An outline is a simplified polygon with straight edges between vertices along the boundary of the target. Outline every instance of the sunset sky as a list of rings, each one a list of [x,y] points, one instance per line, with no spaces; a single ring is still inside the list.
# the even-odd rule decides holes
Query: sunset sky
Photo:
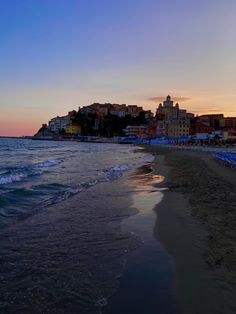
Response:
[[[236,0],[230,0],[33,0],[1,0],[0,5],[0,135],[31,135],[45,122],[54,116],[65,114],[70,110],[95,102],[110,102],[142,105],[154,111],[158,103],[169,93],[179,101],[181,107],[198,114],[219,112],[229,116],[236,115]]]

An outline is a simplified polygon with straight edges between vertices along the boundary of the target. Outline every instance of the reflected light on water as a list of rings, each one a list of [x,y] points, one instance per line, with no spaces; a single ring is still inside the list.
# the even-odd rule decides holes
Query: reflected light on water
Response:
[[[164,176],[156,175],[153,172],[153,170],[150,163],[139,168],[134,174],[130,176],[128,183],[132,188],[134,192],[132,195],[133,201],[133,206],[138,209],[141,214],[154,209],[155,206],[162,201],[164,194],[160,191],[166,190],[166,188],[158,188],[157,185],[163,182],[165,178]]]

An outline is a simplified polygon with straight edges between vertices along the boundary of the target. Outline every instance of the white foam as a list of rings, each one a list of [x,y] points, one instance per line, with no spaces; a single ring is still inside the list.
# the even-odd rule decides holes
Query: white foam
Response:
[[[138,158],[138,162],[137,163],[139,164],[144,163],[148,163],[153,162],[155,158],[154,155],[150,154],[146,154]]]
[[[52,199],[47,200],[45,204],[50,205],[59,203],[64,201],[76,194],[77,194],[83,190],[82,188],[78,188],[74,187],[75,188],[70,188],[67,190],[63,192],[59,195],[56,195],[58,196],[52,198]]]
[[[123,165],[118,165],[112,168],[111,167],[111,171],[116,171],[120,172],[128,170],[133,168],[133,165],[129,164],[121,164]]]
[[[82,188],[70,188],[68,191],[72,194],[76,194],[82,191]]]
[[[40,167],[40,168],[43,167],[51,167],[59,164],[63,161],[61,160],[45,160],[47,161],[40,162],[33,164],[33,166]]]
[[[13,183],[14,182],[18,182],[25,178],[26,176],[27,178],[27,175],[23,173],[18,173],[20,174],[12,174],[1,176],[0,177],[0,185],[9,184]]]
[[[122,164],[120,165],[115,166],[110,169],[111,172],[122,172],[133,169],[135,167],[141,164],[150,163],[154,161],[154,156],[150,154],[146,154],[144,155],[139,157],[133,161],[133,163]]]
[[[97,184],[98,184],[98,180],[95,180],[90,182],[89,181],[88,186],[93,186]]]

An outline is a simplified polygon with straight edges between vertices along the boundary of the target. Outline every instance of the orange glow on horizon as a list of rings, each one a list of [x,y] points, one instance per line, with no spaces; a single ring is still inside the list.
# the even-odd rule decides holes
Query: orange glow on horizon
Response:
[[[29,136],[34,135],[41,126],[40,121],[37,124],[37,121],[35,121],[37,125],[28,120],[24,121],[0,121],[0,136],[15,136],[19,137],[24,136]]]
[[[20,107],[16,109],[7,106],[1,110],[0,131],[0,136],[31,136],[36,133],[43,123],[47,123],[52,118],[58,115],[66,115],[68,111],[74,110],[78,110],[79,105],[73,105],[74,104],[78,104],[77,97],[72,97],[70,100],[71,105],[63,106],[63,104],[50,108],[45,99],[41,102],[46,104],[41,110],[30,107],[29,109]],[[226,101],[223,100],[221,105],[218,105],[223,97],[208,98],[204,97],[179,96],[175,96],[173,92],[173,99],[175,103],[178,102],[181,108],[198,115],[207,114],[223,114],[227,117],[231,117],[236,116],[236,97],[231,96],[227,101],[229,105],[225,106],[223,105]],[[90,104],[94,102],[98,102],[102,103],[106,102],[117,103],[136,104],[143,107],[146,110],[151,110],[154,114],[159,103],[164,101],[167,96],[146,97],[146,99],[140,95],[137,97],[128,96],[126,101],[122,98],[115,96],[108,97],[105,99],[102,97],[94,97],[88,101],[84,98],[84,103]],[[82,103],[79,107],[83,107]]]

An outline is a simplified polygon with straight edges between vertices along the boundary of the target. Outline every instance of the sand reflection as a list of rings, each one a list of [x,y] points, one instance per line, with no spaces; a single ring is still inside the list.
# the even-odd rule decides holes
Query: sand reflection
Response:
[[[162,183],[164,180],[164,176],[154,174],[153,170],[150,164],[147,164],[137,169],[135,173],[131,175],[128,181],[129,186],[131,187],[134,193],[132,193],[133,205],[135,208],[139,210],[140,214],[145,213],[152,210],[157,204],[161,202],[163,198],[163,194],[162,192],[166,188],[158,188],[158,184]]]

